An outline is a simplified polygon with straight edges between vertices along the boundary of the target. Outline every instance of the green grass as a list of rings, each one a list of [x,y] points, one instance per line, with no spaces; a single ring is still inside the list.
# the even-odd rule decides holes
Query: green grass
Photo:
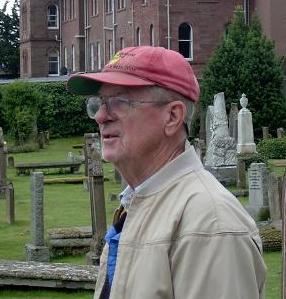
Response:
[[[13,183],[15,190],[15,198],[16,222],[12,225],[6,224],[6,206],[4,200],[0,200],[0,259],[19,260],[25,260],[24,245],[29,243],[31,238],[30,225],[30,180],[28,176],[16,176],[15,169],[8,169],[8,177]],[[81,184],[57,184],[53,185],[45,185],[44,190],[44,199],[45,231],[50,228],[66,227],[73,226],[86,226],[91,224],[89,194]],[[37,152],[29,153],[13,154],[16,163],[25,162],[58,161],[66,160],[68,151],[78,154],[79,150],[72,149],[72,145],[84,143],[82,137],[71,138],[51,140],[50,145],[44,149]],[[65,299],[63,298],[91,299],[93,295],[93,291],[68,291],[40,289],[33,289],[33,290],[14,288],[0,288],[0,298],[19,299],[25,298],[30,299],[46,298]],[[264,256],[268,269],[266,291],[266,299],[275,299],[280,298],[281,274],[281,253],[265,253]],[[105,191],[107,218],[107,222],[110,223],[112,218],[113,212],[118,205],[117,201],[108,201],[108,193],[118,193],[121,187],[115,183],[113,167],[108,163],[104,163],[104,176],[110,180],[104,184]],[[85,255],[81,256],[69,256],[58,258],[54,258],[51,262],[61,262],[79,264],[85,264]],[[84,176],[84,167],[82,166],[79,173],[68,175],[48,174],[44,177],[54,178],[53,177]],[[247,203],[248,198],[239,198],[243,204]]]

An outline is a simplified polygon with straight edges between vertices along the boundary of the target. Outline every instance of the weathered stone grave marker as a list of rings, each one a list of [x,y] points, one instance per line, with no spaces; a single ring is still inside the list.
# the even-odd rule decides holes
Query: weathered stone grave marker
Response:
[[[282,178],[277,176],[275,173],[270,173],[268,177],[268,188],[269,208],[270,216],[272,221],[277,221],[282,219],[282,213],[281,215],[282,207],[281,209],[282,203]]]
[[[231,103],[231,107],[229,115],[229,134],[231,138],[232,136],[237,144],[238,132],[238,107],[237,103]]]
[[[249,204],[247,208],[250,214],[256,219],[263,210],[268,208],[269,203],[268,202],[268,180],[267,169],[265,163],[252,163],[248,171],[249,175]]]
[[[285,136],[285,132],[283,128],[278,128],[277,131],[277,138],[283,138]]]
[[[31,229],[32,241],[30,244],[26,244],[25,248],[26,250],[26,257],[27,261],[49,262],[49,249],[45,246],[44,239],[44,183],[43,179],[44,177],[42,172],[34,172],[31,176]]]
[[[104,244],[104,236],[106,232],[106,215],[104,195],[104,185],[103,168],[101,158],[100,143],[98,134],[94,133],[88,133],[84,135],[85,139],[85,157],[87,165],[88,176],[88,180],[90,196],[91,209],[92,229],[92,239],[90,251],[87,254],[87,263],[95,265],[99,264],[99,260]]]

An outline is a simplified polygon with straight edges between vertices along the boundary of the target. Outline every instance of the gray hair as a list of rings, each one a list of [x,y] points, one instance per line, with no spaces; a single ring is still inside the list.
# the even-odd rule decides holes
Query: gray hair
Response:
[[[157,86],[153,86],[149,88],[151,92],[158,100],[167,101],[171,99],[176,101],[180,101],[183,102],[186,108],[187,112],[185,117],[184,122],[186,125],[188,130],[188,134],[189,134],[191,125],[193,118],[195,110],[195,106],[194,102],[182,95],[174,91],[166,89],[162,87]]]

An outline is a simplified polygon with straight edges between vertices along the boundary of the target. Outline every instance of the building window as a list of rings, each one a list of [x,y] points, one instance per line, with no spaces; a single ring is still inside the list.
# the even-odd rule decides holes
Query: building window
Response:
[[[108,58],[110,61],[113,56],[113,45],[112,40],[108,40]]]
[[[94,44],[91,44],[90,47],[90,66],[91,70],[94,70],[95,69],[95,65],[94,61],[95,63],[94,57],[95,59],[94,54]]]
[[[138,27],[136,30],[136,46],[140,46],[141,42],[140,28]]]
[[[149,32],[150,36],[150,45],[153,46],[154,46],[155,43],[154,38],[154,27],[152,23],[150,26],[150,31],[149,29],[150,33]]]
[[[75,71],[76,69],[75,63],[76,61],[75,52],[75,48],[73,44],[72,47],[72,71]]]
[[[122,9],[125,8],[125,0],[117,0],[118,2],[118,9]]]
[[[112,12],[112,0],[105,0],[105,11],[108,12]]]
[[[120,39],[120,49],[123,49],[125,46],[124,38],[122,36]]]
[[[96,16],[98,13],[98,1],[97,0],[93,0],[91,1],[92,7],[92,16]]]
[[[185,23],[182,23],[179,27],[179,51],[187,60],[192,61],[193,59],[193,32],[192,28],[189,24]]]
[[[96,46],[97,50],[96,48],[96,54],[97,64],[98,70],[101,70],[102,66],[101,61],[101,47],[99,41]]]
[[[56,5],[52,5],[48,7],[48,28],[58,28],[58,9]]]
[[[52,76],[58,76],[59,74],[59,55],[58,51],[54,51],[50,53],[48,58],[49,70],[49,75]]]

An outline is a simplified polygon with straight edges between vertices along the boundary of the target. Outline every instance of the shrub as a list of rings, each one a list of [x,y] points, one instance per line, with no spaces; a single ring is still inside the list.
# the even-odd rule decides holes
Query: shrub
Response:
[[[270,159],[286,159],[286,137],[282,138],[276,138],[264,139],[259,142],[257,146],[257,149],[262,158],[266,161]]]
[[[37,122],[39,130],[49,130],[52,137],[63,137],[81,135],[87,132],[93,132],[97,131],[97,127],[96,122],[88,118],[86,111],[85,98],[82,96],[71,95],[66,89],[64,82],[57,82],[55,83],[34,83],[33,86],[38,92],[42,94],[42,99],[39,105],[39,116]]]
[[[24,82],[20,82],[18,81],[7,85],[3,90],[3,97],[2,102],[5,120],[9,126],[9,130],[15,141],[17,145],[22,145],[30,139],[37,131],[36,123],[38,111],[38,104],[40,99],[40,95],[32,87],[30,83]]]

